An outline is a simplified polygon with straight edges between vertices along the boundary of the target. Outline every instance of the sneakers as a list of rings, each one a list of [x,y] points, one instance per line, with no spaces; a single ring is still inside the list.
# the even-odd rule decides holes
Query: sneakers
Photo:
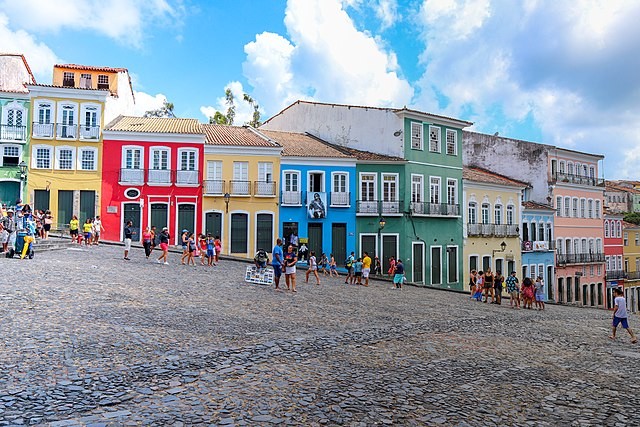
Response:
[[[159,259],[158,259],[155,261],[159,264],[162,264],[162,261]]]
[[[169,265],[169,263],[168,262],[164,262],[164,265]]]

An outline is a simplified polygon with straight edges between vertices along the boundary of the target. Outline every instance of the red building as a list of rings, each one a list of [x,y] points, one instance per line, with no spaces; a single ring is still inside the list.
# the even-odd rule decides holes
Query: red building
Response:
[[[623,264],[624,253],[622,223],[623,225],[623,214],[605,211],[604,220],[604,250],[605,260],[607,299],[606,308],[613,308],[613,289],[619,287],[624,288],[625,271]]]
[[[120,241],[123,237],[123,231],[126,221],[132,220],[137,233],[133,240],[140,239],[140,230],[155,225],[159,230],[167,226],[175,245],[182,229],[200,232],[202,223],[201,215],[203,155],[205,137],[197,119],[163,118],[147,118],[119,116],[105,127],[104,138],[101,214],[105,230],[101,236],[106,240]]]

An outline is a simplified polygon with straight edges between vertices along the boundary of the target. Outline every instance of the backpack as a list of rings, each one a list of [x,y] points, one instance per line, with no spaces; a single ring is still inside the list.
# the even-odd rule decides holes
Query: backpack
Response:
[[[350,257],[348,257],[345,261],[345,267],[347,268],[351,268],[353,263],[353,259]]]

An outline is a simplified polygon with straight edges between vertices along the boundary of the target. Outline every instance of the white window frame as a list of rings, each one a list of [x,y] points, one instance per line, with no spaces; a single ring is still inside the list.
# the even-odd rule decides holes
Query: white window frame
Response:
[[[478,214],[477,210],[478,206],[477,202],[471,200],[468,204],[468,223],[471,224],[478,224]]]
[[[569,196],[565,196],[564,199],[564,217],[570,217],[571,211],[570,213],[571,207],[571,199]]]
[[[454,178],[447,178],[447,204],[450,205],[458,205],[458,180]],[[452,193],[450,190],[453,189]]]
[[[429,203],[432,205],[440,205],[442,202],[442,178],[438,176],[429,176]]]
[[[307,173],[307,191],[310,192],[326,192],[325,183],[326,176],[325,171],[317,170],[309,170]],[[313,175],[321,175],[320,184],[320,189],[313,189],[313,191],[311,187],[312,185],[312,181],[311,176]]]
[[[83,147],[79,148],[78,147],[77,164],[76,169],[79,171],[96,171],[98,163],[98,149],[95,147]],[[93,167],[90,169],[84,169],[82,164],[83,160],[82,158],[84,152],[92,152],[94,156],[93,161]]]
[[[595,213],[595,217],[596,219],[600,219],[601,215],[600,208],[601,205],[600,200],[595,200],[595,208],[594,206]]]
[[[410,139],[410,143],[411,149],[415,150],[419,150],[424,151],[423,124],[420,122],[411,122],[411,126],[410,133],[411,131]]]
[[[80,107],[80,116],[78,120],[79,126],[79,131],[80,139],[85,140],[96,140],[100,138],[101,128],[101,108],[100,104],[90,103],[83,103]],[[97,127],[98,131],[96,137],[87,137],[87,133],[92,131],[87,131],[87,127],[85,117],[87,112],[94,112],[96,116],[95,119],[95,125],[89,125]]]
[[[562,211],[562,202],[563,200],[562,196],[557,196],[556,199],[556,215],[559,217],[561,217],[563,212]]]
[[[282,206],[301,206],[302,202],[301,193],[301,172],[298,170],[282,170],[282,181],[281,185],[282,197]],[[293,177],[295,177],[295,187],[294,182]],[[289,185],[287,182],[289,177]]]
[[[144,147],[142,146],[127,145],[122,147],[121,152],[121,169],[144,170]],[[133,167],[128,169],[126,166],[126,154],[127,150],[140,150],[140,159],[138,168]]]
[[[345,171],[336,171],[331,173],[331,198],[330,202],[332,206],[336,206],[334,202],[334,193],[336,194],[336,200],[340,202],[337,206],[345,206],[349,206],[350,202],[349,193],[349,173]],[[341,188],[344,184],[344,190]],[[337,196],[339,194],[344,196]]]
[[[62,101],[57,103],[56,131],[56,139],[67,140],[73,140],[78,138],[78,124],[79,112],[78,103],[66,101]],[[73,111],[72,120],[68,123],[63,122],[64,115],[63,112],[66,111]],[[63,131],[65,126],[71,126],[73,132],[69,132],[70,137],[62,137]]]
[[[494,204],[494,224],[498,225],[502,225],[503,213],[503,206],[504,205],[498,203]],[[534,240],[536,239],[531,239]]]
[[[381,173],[382,191],[382,201],[387,202],[399,202],[399,174],[395,173]],[[394,197],[387,197],[387,192],[385,187],[385,183],[393,184],[394,193],[392,196]],[[394,178],[391,180],[385,181],[386,177]],[[391,188],[391,186],[388,187]]]
[[[0,166],[5,166],[4,163],[4,156],[5,148],[14,148],[18,150],[18,165],[22,159],[22,146],[17,144],[0,144],[1,149],[0,156]]]
[[[481,205],[481,223],[484,224],[491,224],[491,204],[488,202],[483,202]],[[485,212],[486,214],[486,219],[485,216]]]
[[[59,170],[76,170],[76,161],[77,157],[76,148],[71,146],[56,146],[55,149],[55,158],[54,169]],[[61,154],[62,150],[71,152],[71,157],[70,161],[71,167],[69,168],[61,168],[60,161]]]
[[[32,153],[31,159],[32,168],[36,169],[40,169],[51,170],[53,169],[54,162],[53,149],[55,147],[48,145],[41,144],[39,145],[32,145],[31,149]],[[37,152],[39,149],[43,150],[47,150],[49,153],[49,167],[43,167],[41,168],[37,166]]]
[[[364,172],[359,173],[359,199],[364,202],[374,202],[378,200],[377,185],[377,179],[378,177],[376,173]],[[363,177],[373,177],[373,180],[366,180],[365,182],[372,184],[373,188],[373,199],[365,198],[363,197],[362,190]]]
[[[506,205],[505,224],[508,225],[515,225],[516,208],[514,204],[510,203]]]
[[[570,215],[574,218],[578,218],[580,217],[579,206],[579,200],[577,197],[573,197],[572,200],[572,215]]]
[[[193,148],[178,148],[177,169],[179,171],[198,171],[199,161],[199,157],[198,159],[199,154],[197,149]],[[190,169],[188,165],[187,168],[183,168],[182,159],[183,154],[193,154],[193,169]],[[188,163],[190,159],[187,157]]]
[[[258,182],[273,182],[273,162],[258,162]]]
[[[588,199],[587,202],[587,218],[592,219],[594,218],[594,203],[593,199]]]
[[[429,152],[440,153],[441,153],[441,129],[439,126],[429,125]],[[432,138],[431,140],[432,128],[436,133],[437,137],[435,143],[436,141],[436,146],[434,150],[432,147]]]
[[[148,170],[171,170],[171,151],[170,147],[164,146],[153,146],[149,148]],[[166,169],[160,168],[154,168],[154,156],[155,152],[167,152],[167,165]]]
[[[610,236],[610,223],[607,219],[605,222],[604,220],[604,236],[605,238],[609,238]]]
[[[458,132],[455,130],[451,129],[447,129],[445,130],[446,142],[446,153],[447,155],[456,156],[458,155],[457,150],[457,138]],[[451,144],[449,141],[449,136],[453,134],[453,141]],[[452,147],[452,150],[450,150],[450,147]]]

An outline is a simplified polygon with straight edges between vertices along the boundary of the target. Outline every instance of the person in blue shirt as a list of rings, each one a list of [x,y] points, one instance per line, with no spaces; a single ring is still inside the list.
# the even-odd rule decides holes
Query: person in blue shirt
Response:
[[[274,271],[274,275],[275,289],[279,291],[280,290],[279,286],[280,278],[282,274],[282,268],[284,256],[282,248],[282,239],[278,238],[272,252],[272,266]]]
[[[362,275],[362,267],[363,263],[361,258],[358,258],[354,264],[353,262],[354,275],[351,280],[351,284],[356,284],[356,280],[358,285],[361,285]]]
[[[399,259],[398,258],[396,265],[394,279],[393,277],[394,288],[398,289],[402,289],[402,285],[404,280],[404,272],[405,274],[404,266],[401,260]]]
[[[207,234],[206,243],[206,254],[208,261],[208,266],[210,266],[214,265],[215,249],[214,240],[211,234]]]

